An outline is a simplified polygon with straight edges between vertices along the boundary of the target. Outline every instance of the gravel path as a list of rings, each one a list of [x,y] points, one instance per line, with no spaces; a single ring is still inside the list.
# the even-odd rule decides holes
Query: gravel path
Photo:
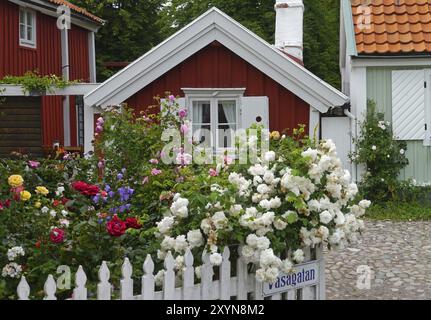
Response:
[[[408,299],[421,300],[426,299],[431,301],[431,222],[404,222],[398,223],[386,221],[366,221],[366,230],[358,243],[338,252],[334,251],[327,254],[326,264],[327,300],[337,300],[341,299],[352,300],[403,300]],[[366,275],[359,276],[360,290],[357,286],[358,280],[357,268],[361,266],[368,266],[371,273],[370,289],[366,289]],[[364,271],[367,267],[362,267]]]

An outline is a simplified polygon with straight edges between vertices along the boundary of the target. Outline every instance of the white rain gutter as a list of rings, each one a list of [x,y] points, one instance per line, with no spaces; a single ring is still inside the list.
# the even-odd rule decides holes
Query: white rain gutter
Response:
[[[351,149],[353,153],[356,153],[356,143],[353,141],[357,139],[357,120],[355,116],[347,109],[346,110],[345,108],[344,113],[350,120],[351,134],[352,140],[351,145]],[[352,178],[355,183],[358,181],[357,178],[357,166],[353,161],[352,164]]]

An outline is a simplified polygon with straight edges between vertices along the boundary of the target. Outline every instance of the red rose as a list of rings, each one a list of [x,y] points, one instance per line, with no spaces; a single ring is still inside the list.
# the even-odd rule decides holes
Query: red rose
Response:
[[[53,202],[53,206],[56,207],[60,204],[60,201],[58,200],[54,200]]]
[[[3,202],[1,200],[0,203],[0,211],[4,209],[5,208],[9,208],[11,203],[11,201],[12,200],[8,199],[7,200]]]
[[[143,226],[139,223],[137,219],[133,217],[128,217],[125,222],[128,229],[141,229]]]
[[[35,245],[35,247],[39,249],[41,246],[41,241],[37,241]]]
[[[117,217],[119,216],[115,215],[114,216],[106,225],[106,229],[109,234],[115,237],[119,237],[123,235],[125,232],[127,228],[126,223],[119,218]]]
[[[82,181],[77,181],[72,184],[72,187],[77,191],[83,195],[89,196],[93,196],[97,195],[100,191],[99,187],[95,185],[90,185]]]
[[[69,203],[69,199],[68,199],[64,197],[61,199],[62,204],[65,205],[67,204],[68,201]]]
[[[51,230],[50,237],[51,242],[58,244],[63,242],[64,240],[65,233],[64,230],[57,228],[55,228]]]

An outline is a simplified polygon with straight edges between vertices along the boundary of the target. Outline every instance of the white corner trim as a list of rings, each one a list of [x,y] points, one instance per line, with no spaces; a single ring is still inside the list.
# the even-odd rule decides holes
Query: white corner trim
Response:
[[[326,112],[330,107],[344,105],[349,99],[343,94],[291,59],[286,55],[251,32],[219,10],[213,8],[184,28],[169,38],[121,71],[106,81],[98,88],[88,94],[85,98],[87,103],[103,107],[120,104],[137,92],[201,49],[214,41],[219,42],[293,93],[322,112]]]

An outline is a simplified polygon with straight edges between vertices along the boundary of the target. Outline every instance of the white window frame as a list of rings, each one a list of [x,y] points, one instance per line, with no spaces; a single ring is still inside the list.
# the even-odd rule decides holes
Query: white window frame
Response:
[[[19,28],[18,32],[19,36],[19,42],[20,46],[32,48],[36,48],[37,38],[36,40],[37,31],[36,33],[37,18],[36,11],[27,8],[21,7],[20,6],[19,15]],[[31,40],[27,39],[27,31],[30,26],[32,29],[32,38]],[[25,38],[21,38],[21,26],[24,25],[25,31]],[[30,13],[31,19],[31,25],[27,25],[27,17]],[[23,25],[21,22],[21,18],[24,13],[25,17],[25,21]]]
[[[185,95],[186,106],[193,131],[193,103],[197,101],[210,101],[211,115],[211,128],[213,147],[215,154],[222,154],[227,151],[230,152],[234,151],[235,147],[234,146],[226,148],[224,147],[219,147],[218,127],[220,124],[218,120],[218,101],[235,101],[236,105],[236,128],[237,130],[241,128],[241,104],[242,98],[246,89],[244,88],[232,88],[228,89],[224,88],[204,88],[200,89],[190,88],[181,88]]]

